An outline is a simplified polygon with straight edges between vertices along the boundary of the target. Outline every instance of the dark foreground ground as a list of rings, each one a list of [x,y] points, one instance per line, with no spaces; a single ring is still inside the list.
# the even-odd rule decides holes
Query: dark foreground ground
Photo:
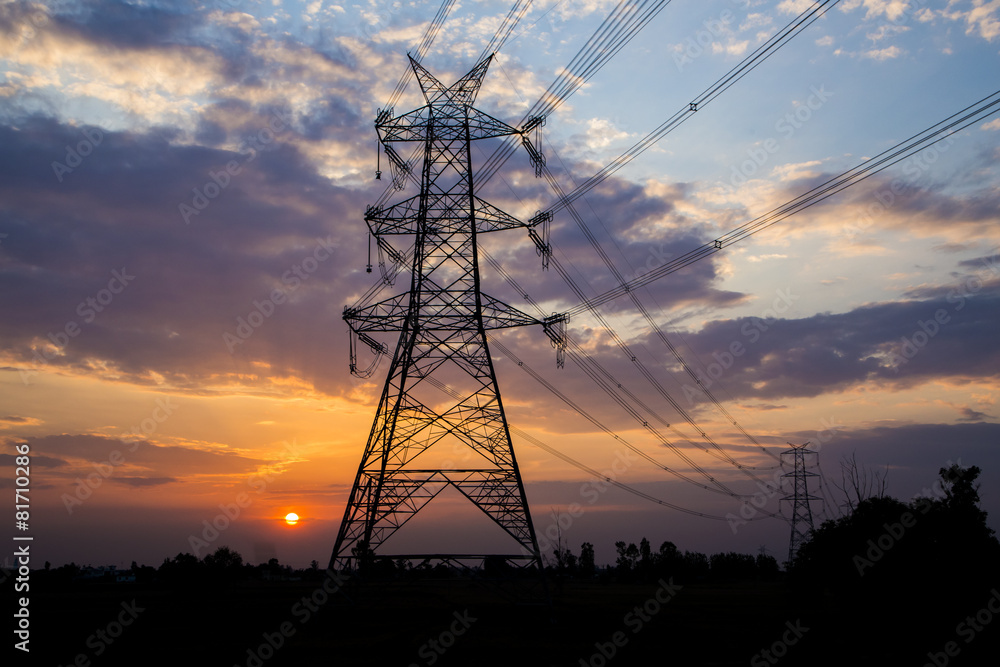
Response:
[[[969,609],[941,610],[913,608],[904,613],[855,608],[826,596],[800,596],[782,582],[718,584],[688,583],[681,588],[650,584],[608,584],[569,582],[559,587],[551,584],[552,606],[516,604],[466,581],[427,581],[372,584],[363,590],[351,589],[352,603],[340,594],[326,597],[321,581],[210,583],[195,587],[154,584],[79,584],[32,591],[30,661],[15,650],[15,664],[100,666],[104,665],[335,666],[486,665],[839,665],[999,665],[1000,614],[989,610],[991,591],[983,591],[982,604]],[[508,584],[507,593],[523,596],[517,585]],[[935,621],[913,625],[914,617]],[[970,615],[979,631],[964,622]],[[992,606],[1000,610],[1000,595]]]

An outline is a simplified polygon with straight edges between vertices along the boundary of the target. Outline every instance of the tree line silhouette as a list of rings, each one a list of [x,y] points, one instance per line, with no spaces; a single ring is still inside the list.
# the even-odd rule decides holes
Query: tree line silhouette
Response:
[[[649,540],[643,536],[638,545],[618,540],[615,544],[616,556],[615,564],[600,568],[595,565],[593,543],[587,542],[582,543],[579,556],[568,548],[558,547],[553,550],[553,559],[547,570],[556,577],[583,580],[596,579],[603,582],[652,582],[664,577],[671,577],[680,582],[707,581],[772,580],[778,576],[779,566],[775,558],[764,553],[753,555],[731,551],[716,553],[709,556],[700,552],[680,551],[672,541],[663,541],[658,550],[653,551]]]
[[[937,496],[920,496],[907,503],[885,495],[884,484],[876,485],[871,495],[860,494],[850,501],[846,515],[818,526],[785,570],[796,588],[838,598],[906,599],[918,580],[948,581],[942,588],[954,599],[963,592],[999,583],[1000,543],[987,523],[987,513],[979,508],[978,466],[941,468]],[[597,565],[593,543],[583,542],[578,554],[560,543],[546,559],[546,572],[558,580],[614,582],[652,582],[667,576],[681,582],[773,581],[783,575],[775,558],[765,553],[754,555],[732,551],[710,554],[679,549],[672,541],[663,541],[655,552],[645,536],[639,543],[616,541],[614,564]],[[131,563],[136,583],[160,582],[170,584],[264,580],[319,579],[324,573],[316,560],[306,569],[294,569],[275,558],[254,566],[229,546],[222,546],[200,559],[187,552],[165,559],[158,568]],[[85,581],[114,581],[116,571],[106,568],[103,576],[93,576],[93,569],[72,563],[52,570],[47,563],[42,577],[66,583]],[[415,565],[403,560],[380,562],[378,574],[392,576],[407,573],[431,572],[436,575],[455,575],[455,570],[445,566]],[[502,569],[500,564],[490,561],[483,568],[488,571]]]

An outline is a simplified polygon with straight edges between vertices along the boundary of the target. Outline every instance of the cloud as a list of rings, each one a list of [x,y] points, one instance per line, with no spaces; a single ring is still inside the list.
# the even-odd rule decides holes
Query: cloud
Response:
[[[984,39],[991,42],[1000,35],[1000,0],[973,0],[971,9],[965,10],[956,7],[954,3],[950,3],[947,9],[942,10],[942,15],[949,19],[966,22],[966,35],[977,34]]]
[[[785,405],[759,403],[754,404],[741,404],[740,407],[749,410],[769,411],[780,410],[787,410],[789,406]]]
[[[814,4],[814,3],[809,0],[782,0],[777,7],[778,11],[785,13],[795,14],[799,14],[807,9]]]
[[[995,166],[992,144],[976,147],[974,154],[939,179],[934,176],[933,166],[969,137],[957,135],[899,163],[893,170],[875,175],[796,216],[797,220],[809,219],[809,231],[824,229],[831,235],[831,243],[848,253],[875,233],[893,230],[923,238],[936,238],[945,243],[968,243],[971,238],[987,243],[1000,240],[997,212],[1000,208],[1000,192],[992,185]],[[781,205],[830,180],[839,174],[826,171],[805,174],[782,187],[768,191],[759,206],[763,210]],[[787,227],[794,236],[801,223]]]
[[[325,306],[329,293],[348,295],[360,286],[349,272],[333,271],[334,263],[310,265],[313,271],[300,278],[290,272],[326,242],[335,258],[359,256],[365,238],[359,231],[365,200],[317,176],[298,151],[276,140],[258,151],[244,153],[171,144],[169,133],[106,133],[91,155],[58,183],[50,163],[65,160],[66,146],[80,143],[82,130],[37,116],[0,130],[5,152],[0,158],[1,190],[7,216],[0,225],[7,234],[0,273],[11,288],[0,295],[2,306],[20,315],[0,322],[6,356],[27,368],[59,368],[78,373],[96,373],[145,384],[155,372],[183,387],[211,378],[222,382],[238,368],[222,337],[278,289],[284,290],[289,301],[238,350],[243,357],[255,358],[268,349],[281,349],[269,361],[272,376],[323,374],[314,358],[332,359],[318,351],[340,313]],[[179,205],[192,206],[196,192],[215,182],[212,175],[223,174],[228,186],[186,225]],[[133,277],[119,295],[107,293],[115,271]],[[226,175],[226,164],[238,162],[239,172]],[[107,298],[111,301],[92,305],[86,300]],[[69,339],[64,332],[69,324],[76,335]]]
[[[107,106],[91,105],[83,108],[62,102],[74,98],[87,97],[107,104],[128,115],[140,116],[154,122],[187,118],[198,109],[202,96],[225,79],[225,59],[210,48],[186,42],[185,36],[194,24],[194,16],[117,3],[94,3],[75,18],[57,14],[32,36],[0,41],[0,57],[20,76],[14,79],[15,94],[26,101],[38,97],[51,101],[50,108],[61,110],[73,119],[91,123],[109,119]],[[0,15],[0,31],[11,24]],[[46,78],[36,78],[43,72]]]
[[[126,471],[133,473],[123,475],[119,478],[131,486],[143,486],[163,484],[197,476],[248,474],[269,462],[265,460],[252,458],[232,451],[197,449],[191,446],[173,445],[159,445],[144,441],[125,442],[115,438],[97,435],[77,434],[64,434],[22,438],[30,445],[34,458],[40,454],[55,456],[59,467],[71,466],[73,470],[60,471],[69,477],[79,474],[78,469],[93,472],[93,464],[104,464],[121,458]],[[151,471],[154,475],[134,474],[140,470]]]
[[[1000,274],[1000,247],[997,252],[991,255],[963,260],[958,263],[960,267],[971,270],[984,275]]]
[[[899,47],[894,45],[886,48],[868,50],[862,54],[864,58],[880,61],[897,58],[905,52]]]
[[[32,466],[43,468],[53,468],[68,465],[67,461],[63,459],[41,455],[32,455],[30,459]],[[16,460],[20,456],[15,454],[0,454],[0,466],[16,466]]]
[[[586,121],[584,132],[572,136],[570,140],[571,144],[582,146],[583,151],[592,153],[606,148],[614,142],[618,142],[629,137],[629,133],[617,129],[611,121],[601,118],[593,118]]]
[[[374,47],[343,37],[323,50],[257,32],[258,25],[239,13],[165,14],[163,31],[151,30],[152,15],[131,5],[117,4],[71,16],[57,16],[23,49],[5,52],[22,71],[20,97],[53,95],[50,114],[16,108],[0,128],[4,149],[0,164],[5,259],[0,274],[13,289],[0,296],[0,305],[20,314],[1,323],[0,360],[25,372],[60,372],[136,384],[168,383],[180,390],[200,393],[267,390],[337,394],[356,390],[329,347],[346,346],[339,311],[365,288],[363,213],[371,195],[357,186],[375,165],[370,144],[362,148],[357,136],[371,123],[358,112],[383,91],[369,78],[384,68],[367,66],[382,57]],[[637,267],[649,264],[651,237],[658,252],[696,240],[697,233],[662,233],[659,226],[680,227],[683,217],[664,221],[671,205],[658,193],[612,180],[588,196],[588,202],[618,229],[636,235],[622,250]],[[135,122],[107,122],[107,114],[70,114],[56,91],[66,82],[79,86],[69,96],[85,95],[135,116]],[[687,297],[722,304],[739,301],[742,295],[713,289],[710,263],[687,275]],[[515,276],[535,278],[539,269],[532,245],[522,237],[522,243],[503,245],[502,259]],[[333,259],[302,279],[292,274],[321,243],[334,246]],[[262,308],[272,314],[244,340],[229,344],[241,321],[257,316]],[[124,291],[96,307],[90,301],[107,298],[115,271],[133,277]],[[522,193],[531,212],[552,197],[537,183]],[[47,88],[26,89],[31,76],[55,72]],[[568,252],[585,241],[576,231],[560,238]],[[567,290],[547,287],[540,297],[566,300]],[[483,192],[507,201],[513,198],[498,185]],[[280,304],[267,303],[276,290],[287,299]],[[162,73],[150,84],[142,71]],[[627,216],[613,215],[622,204],[630,208]],[[275,117],[283,118],[281,131],[272,130]],[[523,160],[514,177],[529,173]]]
[[[708,385],[719,379],[733,398],[777,399],[838,393],[861,384],[888,389],[908,387],[951,378],[993,378],[1000,375],[1000,342],[991,333],[1000,323],[1000,279],[973,290],[964,282],[923,292],[921,300],[869,304],[841,314],[821,314],[798,319],[743,318],[711,321],[696,333],[684,333],[684,340],[702,362],[700,373]],[[692,381],[686,379],[685,395],[698,402],[708,400]],[[740,354],[732,355],[734,344]]]
[[[742,55],[746,52],[749,45],[749,40],[732,40],[725,44],[717,42],[713,42],[712,47],[712,53],[724,53],[730,56],[738,56]]]
[[[960,408],[962,416],[957,420],[961,422],[982,422],[993,417],[992,416],[980,411],[974,410],[967,406]]]
[[[116,130],[86,126],[32,112],[0,127],[5,153],[0,164],[6,215],[0,223],[7,259],[0,271],[13,289],[0,295],[0,305],[22,316],[0,323],[2,360],[23,369],[49,370],[139,384],[164,381],[180,389],[202,393],[278,389],[283,392],[345,394],[355,390],[329,346],[346,348],[339,309],[364,289],[365,238],[362,217],[370,196],[358,187],[359,175],[371,167],[372,157],[356,140],[366,123],[359,109],[380,93],[368,91],[367,64],[382,57],[374,47],[344,39],[325,51],[263,34],[235,13],[210,13],[213,35],[225,37],[213,45],[183,17],[167,17],[162,36],[134,26],[149,20],[124,4],[80,18],[58,18],[39,38],[59,45],[58,63],[69,63],[69,54],[102,53],[92,64],[91,79],[116,82],[113,70],[134,55],[191,64],[196,80],[183,83],[185,68],[170,73],[169,98],[198,97],[186,121]],[[595,230],[625,276],[644,271],[701,244],[740,219],[741,207],[722,208],[691,184],[633,183],[612,177],[577,203],[587,225]],[[949,227],[990,226],[990,198],[958,201],[931,187],[899,200],[879,223],[938,234]],[[646,289],[669,316],[689,307],[706,312],[746,302],[748,295],[715,286],[728,265],[722,258],[703,262]],[[532,286],[532,296],[553,310],[575,304],[578,297],[554,281],[536,282],[540,267],[532,245],[522,237],[521,242],[482,240],[514,276]],[[573,257],[572,274],[585,294],[599,293],[617,284],[568,215],[558,216],[552,238],[563,257]],[[522,161],[510,163],[522,205],[497,182],[484,187],[484,196],[504,207],[531,211],[544,208],[553,198]],[[282,277],[308,257],[320,239],[333,239],[335,263],[325,263],[292,291]],[[233,161],[240,167],[217,197],[186,223],[178,207],[188,205]],[[103,138],[88,157],[59,181],[51,166],[96,130]],[[100,312],[79,306],[104,291],[113,273],[124,269],[137,277]],[[223,337],[261,308],[271,313],[247,340],[228,346]],[[524,301],[486,269],[485,290],[516,305]],[[809,162],[782,168],[789,182],[823,180]],[[248,139],[261,136],[277,113],[291,120],[253,154]],[[40,72],[41,47],[29,47],[22,65]],[[626,324],[635,321],[631,306],[624,302],[610,307]],[[600,118],[601,142],[626,135]],[[265,304],[277,288],[288,297],[283,304]],[[62,346],[63,333],[71,322],[81,330]],[[867,239],[856,238],[850,252],[866,248]],[[587,171],[570,161],[570,172]]]
[[[960,461],[965,467],[992,460],[992,453],[1000,433],[1000,424],[986,423],[960,424],[908,423],[890,425],[875,425],[865,428],[836,430],[828,444],[823,445],[823,464],[828,473],[835,468],[838,457],[857,451],[859,460],[869,466],[894,465],[889,477],[890,484],[896,485],[901,497],[912,497],[923,487],[929,487],[937,478],[937,469]],[[988,478],[998,478],[1000,470],[993,468],[984,470]],[[797,439],[808,438],[816,434],[801,432],[792,435]],[[990,480],[983,478],[982,482],[987,486]]]
[[[775,259],[784,259],[788,258],[788,254],[772,253],[771,254],[757,255],[753,255],[746,257],[747,261],[755,263],[760,262],[764,262]]]
[[[763,27],[773,25],[773,17],[765,13],[749,13],[744,20],[739,26],[739,31],[747,31],[757,29]]]
[[[812,168],[822,164],[822,161],[816,160],[804,161],[806,162],[785,164],[775,166],[771,173],[782,181],[788,182],[814,178],[820,174]]]
[[[841,4],[841,11],[847,12],[855,9],[862,5],[866,11],[865,20],[875,19],[883,16],[890,21],[896,21],[903,18],[909,7],[910,3],[906,0],[848,0]]]
[[[25,417],[13,415],[7,415],[9,416],[0,417],[0,429],[5,429],[28,426],[34,426],[42,424],[44,422],[39,419],[31,417]]]
[[[159,486],[181,481],[173,477],[136,477],[118,476],[112,478],[112,481],[126,485],[135,488],[141,488],[153,486]]]

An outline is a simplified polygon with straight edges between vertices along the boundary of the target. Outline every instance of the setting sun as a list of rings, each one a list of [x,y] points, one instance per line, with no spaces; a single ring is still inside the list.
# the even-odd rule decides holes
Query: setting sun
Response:
[[[292,512],[284,516],[285,522],[289,525],[295,525],[299,522],[299,517],[296,513]]]

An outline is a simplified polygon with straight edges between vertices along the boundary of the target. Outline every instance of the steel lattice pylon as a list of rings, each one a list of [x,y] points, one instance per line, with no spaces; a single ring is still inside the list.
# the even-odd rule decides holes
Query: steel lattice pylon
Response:
[[[819,477],[818,473],[809,472],[807,468],[818,465],[818,451],[807,449],[808,442],[801,445],[790,445],[792,449],[781,453],[783,463],[786,456],[791,456],[793,472],[783,474],[782,477],[790,477],[794,480],[792,494],[786,495],[781,500],[792,500],[792,510],[791,527],[788,556],[788,563],[791,564],[793,558],[801,544],[808,540],[809,534],[814,529],[810,501],[820,499],[808,493],[808,478],[813,477]],[[812,455],[817,457],[815,461],[811,466],[807,466],[806,455]]]
[[[542,159],[526,135],[541,122],[536,118],[519,130],[472,107],[492,56],[447,88],[411,57],[409,61],[427,104],[397,117],[390,108],[379,112],[375,123],[381,143],[392,164],[397,187],[411,170],[392,146],[397,142],[423,143],[423,162],[419,194],[387,207],[370,206],[365,217],[373,238],[395,259],[405,256],[388,243],[387,236],[413,236],[410,291],[372,304],[345,308],[344,317],[354,334],[378,353],[388,350],[369,335],[381,332],[400,332],[368,441],[352,488],[331,559],[332,569],[359,568],[386,554],[380,551],[387,539],[448,486],[458,490],[512,537],[518,546],[507,554],[391,554],[394,559],[432,557],[443,560],[499,559],[521,566],[541,566],[538,546],[512,444],[487,340],[487,330],[541,323],[552,340],[560,345],[565,316],[536,319],[480,291],[477,234],[526,227],[543,252],[548,249],[533,230],[543,219],[521,222],[475,195],[471,161],[472,140],[519,135],[536,165]],[[468,447],[476,456],[474,466],[460,467],[415,464],[432,446],[446,442]]]

